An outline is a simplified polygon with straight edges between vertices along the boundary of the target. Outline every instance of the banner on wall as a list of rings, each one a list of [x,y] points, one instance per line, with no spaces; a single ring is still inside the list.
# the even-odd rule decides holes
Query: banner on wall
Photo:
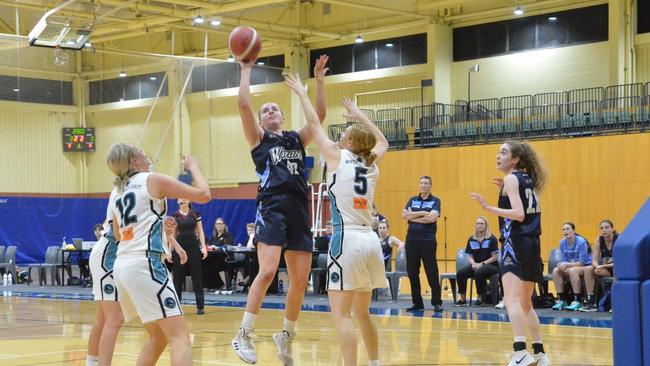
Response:
[[[86,241],[94,241],[93,226],[104,221],[106,212],[107,198],[32,197],[0,197],[0,245],[9,246],[13,245],[17,246],[16,262],[19,264],[43,262],[46,248],[53,245],[60,246],[64,237],[69,244],[73,238],[82,238]],[[202,216],[203,226],[207,241],[211,237],[215,219],[220,216],[225,220],[237,243],[247,243],[245,223],[254,221],[256,208],[255,200],[213,200],[206,204],[192,206]],[[178,206],[175,200],[169,200],[168,214],[175,212]]]

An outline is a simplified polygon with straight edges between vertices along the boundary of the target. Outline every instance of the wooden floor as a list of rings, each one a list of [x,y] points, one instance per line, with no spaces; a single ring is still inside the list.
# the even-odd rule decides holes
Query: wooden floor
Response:
[[[445,312],[442,318],[432,318],[430,312],[421,317],[407,315],[374,317],[380,333],[380,358],[383,365],[505,365],[512,341],[509,323],[504,322],[455,319],[453,313]],[[72,300],[61,300],[27,297],[0,297],[0,365],[85,365],[87,338],[95,316],[95,305],[92,301]],[[233,352],[230,343],[241,319],[242,308],[206,306],[206,315],[200,317],[194,314],[194,309],[188,305],[186,309],[193,345],[194,365],[243,365]],[[543,325],[542,330],[545,343],[554,365],[612,365],[612,331],[607,328],[590,328],[574,326]],[[341,365],[334,332],[328,313],[305,310],[301,315],[294,347],[295,365]],[[279,310],[263,310],[256,324],[258,365],[279,365],[270,335],[281,326],[283,313]],[[128,323],[121,329],[112,365],[133,365],[146,335],[140,323]],[[169,365],[169,352],[165,351],[159,364]],[[361,345],[359,365],[366,365],[367,361]]]

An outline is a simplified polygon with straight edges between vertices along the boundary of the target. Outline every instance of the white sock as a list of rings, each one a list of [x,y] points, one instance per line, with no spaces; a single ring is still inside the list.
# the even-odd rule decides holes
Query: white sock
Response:
[[[86,366],[98,366],[98,356],[95,356],[87,355],[86,364]]]
[[[517,342],[521,342],[525,343],[526,341],[526,337],[524,336],[516,336],[515,338],[514,336],[514,341]]]
[[[379,360],[369,360],[368,365],[369,366],[380,366]]]
[[[254,329],[256,320],[257,314],[246,312],[245,311],[244,316],[242,322],[241,327],[247,330],[250,330]]]
[[[284,321],[283,325],[283,329],[288,332],[291,337],[295,336],[295,332],[297,321],[291,321],[285,318]]]

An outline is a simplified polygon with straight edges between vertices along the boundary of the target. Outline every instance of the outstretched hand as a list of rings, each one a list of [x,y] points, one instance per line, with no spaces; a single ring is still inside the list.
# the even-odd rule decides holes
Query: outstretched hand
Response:
[[[190,155],[184,155],[181,160],[181,164],[182,164],[185,170],[190,171],[195,168],[198,168],[198,160],[194,157]]]
[[[316,62],[314,68],[314,75],[317,81],[322,81],[324,77],[329,69],[326,65],[329,58],[327,55],[321,55],[317,61]]]
[[[358,121],[362,120],[365,116],[360,110],[354,102],[350,99],[346,97],[342,97],[342,103],[346,110],[346,113],[342,115],[347,119],[352,120],[358,120]]]
[[[295,93],[300,96],[302,95],[306,95],[308,88],[306,84],[303,84],[298,74],[297,73],[295,74],[290,74],[286,76],[285,77],[285,84],[291,88],[294,92]]]
[[[494,177],[493,179],[492,177],[492,183],[495,184],[500,190],[503,187],[504,183],[503,178],[498,177]]]
[[[475,192],[471,192],[470,195],[471,198],[479,202],[479,203],[484,210],[487,210],[489,206],[481,194]]]

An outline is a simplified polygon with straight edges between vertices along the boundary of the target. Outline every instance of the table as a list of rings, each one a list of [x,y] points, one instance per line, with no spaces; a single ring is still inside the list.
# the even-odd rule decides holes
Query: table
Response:
[[[92,249],[79,249],[73,248],[75,249],[62,249],[61,262],[61,285],[65,287],[65,273],[66,265],[71,265],[70,259],[73,253],[77,253],[80,257],[85,253],[90,253]],[[71,270],[70,275],[71,277]]]

